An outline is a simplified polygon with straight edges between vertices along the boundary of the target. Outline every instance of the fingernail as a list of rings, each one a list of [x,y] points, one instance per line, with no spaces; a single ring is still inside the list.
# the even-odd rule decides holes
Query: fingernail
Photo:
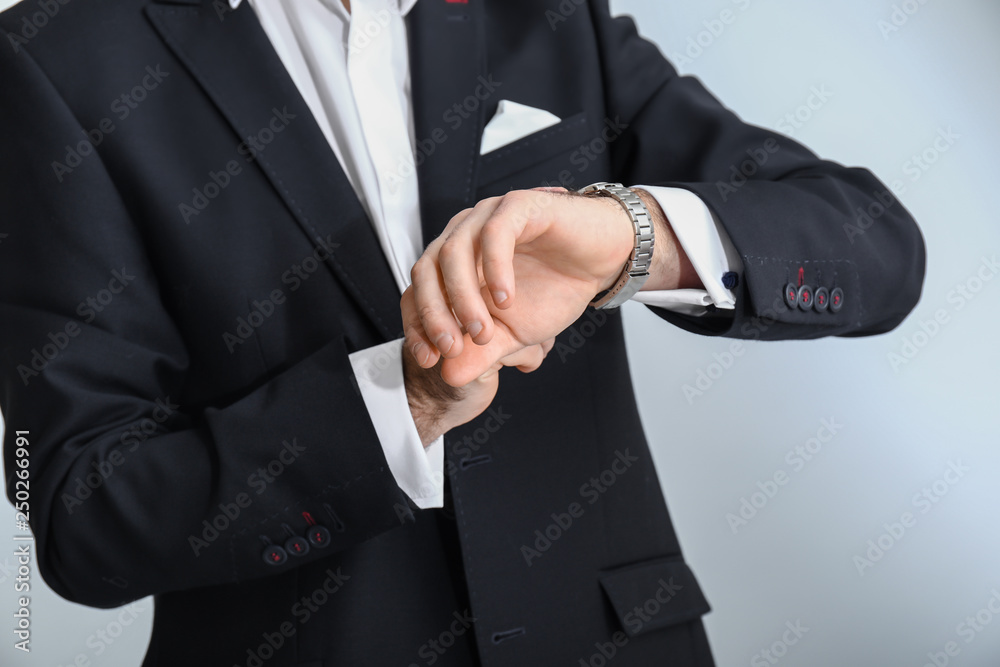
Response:
[[[500,290],[493,292],[493,297],[495,304],[499,304],[507,300],[507,292]]]
[[[454,343],[453,337],[447,333],[443,333],[435,340],[435,344],[440,351],[445,354],[451,349]]]
[[[420,365],[423,365],[427,360],[430,354],[426,344],[419,342],[413,345],[412,350],[414,356]]]
[[[474,338],[478,336],[482,332],[483,328],[482,324],[478,321],[473,321],[465,327],[470,336]]]

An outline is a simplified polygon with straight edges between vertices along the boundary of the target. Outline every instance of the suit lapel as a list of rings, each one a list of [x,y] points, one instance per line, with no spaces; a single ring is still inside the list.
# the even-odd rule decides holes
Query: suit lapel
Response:
[[[398,336],[401,330],[398,302],[400,295],[372,226],[338,161],[247,2],[230,12],[226,0],[215,0],[214,4],[197,0],[178,0],[181,5],[150,4],[145,12],[167,45],[190,71],[229,122],[239,140],[267,128],[276,112],[294,117],[258,157],[257,161],[305,234],[318,246],[329,235],[337,246],[327,264],[387,340]]]
[[[484,32],[482,0],[470,0],[466,3],[437,0],[419,0],[408,15],[409,43],[417,156],[423,240],[425,246],[438,236],[452,216],[474,203],[475,183],[485,109],[493,92],[486,75]]]

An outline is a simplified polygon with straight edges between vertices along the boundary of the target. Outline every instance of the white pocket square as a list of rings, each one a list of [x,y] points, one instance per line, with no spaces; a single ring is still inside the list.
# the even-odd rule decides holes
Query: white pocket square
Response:
[[[529,135],[560,123],[561,119],[550,112],[507,100],[501,100],[498,105],[497,111],[484,130],[481,146],[481,154],[485,154],[503,147]]]

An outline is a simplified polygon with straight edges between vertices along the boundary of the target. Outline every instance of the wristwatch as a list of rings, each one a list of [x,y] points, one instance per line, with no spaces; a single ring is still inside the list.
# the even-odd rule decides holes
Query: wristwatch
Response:
[[[654,232],[652,219],[645,205],[636,193],[619,183],[598,182],[581,189],[578,193],[584,195],[601,196],[614,198],[630,216],[635,232],[635,242],[633,250],[616,284],[610,289],[596,296],[590,305],[596,309],[610,309],[619,307],[637,293],[648,279],[654,245]]]

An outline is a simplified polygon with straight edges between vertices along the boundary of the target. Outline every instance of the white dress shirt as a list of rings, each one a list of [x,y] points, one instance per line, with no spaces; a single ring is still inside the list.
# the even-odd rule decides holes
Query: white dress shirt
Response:
[[[411,103],[411,88],[405,16],[418,0],[352,0],[349,13],[340,0],[248,0],[268,37],[330,145],[370,219],[401,293],[409,284],[409,270],[422,252],[418,186],[414,165],[416,144]],[[361,392],[390,469],[399,487],[422,509],[443,506],[443,437],[424,448],[411,416],[403,383],[401,339],[350,354],[350,358]],[[694,315],[703,314],[708,305],[732,309],[736,299],[721,283],[724,272],[741,270],[739,258],[718,222],[697,196],[683,189],[645,187],[661,205],[706,289],[639,292],[632,300]],[[235,10],[242,0],[228,0]]]

